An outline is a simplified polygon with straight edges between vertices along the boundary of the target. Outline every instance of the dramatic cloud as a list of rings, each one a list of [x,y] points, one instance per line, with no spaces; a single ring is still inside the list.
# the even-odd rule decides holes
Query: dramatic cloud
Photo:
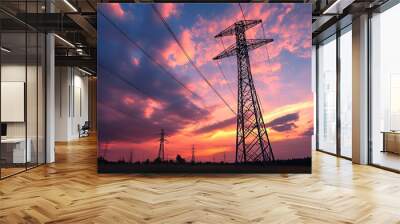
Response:
[[[235,124],[236,124],[236,117],[232,117],[222,121],[200,128],[196,130],[195,131],[196,134],[200,134],[209,133],[214,131],[223,129],[227,127],[229,127]]]
[[[161,4],[157,4],[157,7],[158,5],[160,9],[159,9],[162,16],[167,19],[168,18],[172,16],[176,16],[180,13],[179,12],[177,8],[177,4],[173,3],[165,3]]]
[[[220,162],[225,154],[230,161],[234,160],[235,148],[236,120],[233,114],[191,65],[182,51],[152,8],[151,4],[99,4],[98,28],[99,54],[98,62],[99,66],[98,73],[99,141],[101,153],[108,150],[107,158],[118,160],[122,157],[128,158],[132,155],[139,160],[156,157],[157,153],[160,128],[165,130],[169,142],[166,146],[166,157],[173,158],[178,154],[190,160],[190,148],[195,145],[200,161],[208,161],[212,158]],[[288,156],[293,150],[295,157],[302,157],[309,154],[308,150],[296,151],[296,143],[306,147],[309,143],[307,132],[312,123],[313,113],[313,100],[310,83],[311,21],[311,8],[304,4],[242,4],[247,19],[262,19],[266,37],[275,39],[268,46],[268,55],[265,46],[250,52],[252,74],[259,99],[264,109],[263,114],[277,158]],[[237,4],[169,4],[155,4],[186,51],[217,92],[236,110],[238,82],[236,57],[225,58],[219,61],[222,73],[212,58],[236,41],[232,35],[217,41],[214,36],[243,17]],[[246,31],[247,38],[263,38],[263,30],[260,24]],[[108,19],[114,22],[120,30],[111,25]],[[199,96],[195,97],[190,91]]]
[[[201,108],[194,104],[191,99],[186,97],[186,93],[180,90],[179,85],[172,80],[167,78],[161,71],[154,67],[151,63],[144,61],[140,66],[132,65],[131,70],[134,75],[124,75],[126,72],[114,73],[99,68],[99,82],[107,84],[99,93],[99,115],[102,119],[99,121],[99,125],[107,127],[101,132],[101,136],[104,141],[115,141],[128,140],[134,142],[143,142],[156,137],[155,133],[162,128],[172,134],[184,128],[188,125],[208,117],[209,111]],[[160,88],[159,82],[154,82],[155,78],[163,80],[162,84],[164,88]],[[151,94],[158,97],[153,98],[149,98],[147,94]],[[125,79],[117,78],[123,75]],[[136,83],[142,83],[139,85],[133,85]],[[115,117],[121,118],[116,121]],[[121,130],[118,133],[114,130]]]
[[[183,65],[189,63],[189,62],[186,56],[179,46],[175,41],[176,40],[171,40],[168,44],[166,48],[161,53],[164,59],[168,65],[172,67],[176,67],[178,65]],[[195,49],[195,43],[193,42],[191,34],[189,30],[183,30],[180,37],[179,38],[182,45],[186,52],[191,58],[195,57],[196,50]]]
[[[282,116],[275,119],[266,124],[267,126],[268,127],[279,132],[289,131],[290,130],[297,127],[295,123],[299,118],[299,116],[298,112],[294,113],[293,113]]]
[[[314,127],[312,126],[310,127],[305,131],[301,134],[304,136],[312,136],[314,133]]]
[[[110,6],[109,7],[113,14],[114,15],[118,17],[123,17],[125,14],[124,10],[122,8],[120,3],[110,3]]]
[[[133,57],[131,61],[132,64],[136,66],[139,66],[140,62],[140,60],[138,58],[134,57]]]

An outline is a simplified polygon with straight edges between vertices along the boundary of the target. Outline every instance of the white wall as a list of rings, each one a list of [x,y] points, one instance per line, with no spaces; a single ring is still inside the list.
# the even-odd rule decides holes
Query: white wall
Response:
[[[314,126],[312,138],[312,150],[316,150],[316,114],[317,109],[316,111],[317,104],[316,101],[317,92],[316,85],[316,46],[314,45],[313,44],[312,49],[312,71],[311,86],[313,94],[314,106]]]
[[[1,82],[22,82],[26,83],[26,105],[22,109],[24,114],[26,111],[27,119],[28,120],[20,122],[7,122],[7,137],[12,138],[24,138],[25,134],[29,140],[33,160],[31,161],[36,162],[36,158],[39,158],[39,163],[44,163],[44,151],[45,144],[44,140],[45,136],[44,125],[45,125],[44,114],[44,86],[42,69],[39,65],[37,72],[37,67],[23,64],[13,63],[15,64],[3,64],[1,67]],[[1,108],[1,110],[9,110],[9,108]],[[38,152],[40,156],[36,156]],[[8,97],[3,95],[2,97]]]
[[[83,125],[85,121],[88,121],[88,77],[86,76],[76,68],[68,67],[56,67],[55,97],[55,122],[56,126],[55,137],[55,141],[70,141],[79,137],[78,129],[78,125]]]
[[[12,81],[22,82],[26,83],[26,71],[27,73],[28,82],[27,93],[27,109],[27,116],[28,122],[34,122],[34,124],[28,123],[28,138],[30,132],[29,130],[31,126],[36,131],[36,123],[37,117],[36,113],[31,112],[36,110],[37,105],[36,84],[37,80],[32,76],[36,76],[36,66],[29,66],[25,67],[25,65],[11,64],[6,64],[1,66],[1,81],[4,82],[14,82]],[[25,137],[25,122],[7,122],[7,133],[9,137]],[[1,108],[2,110],[6,110],[8,108]]]
[[[71,121],[72,128],[71,132],[72,136],[77,137],[79,137],[78,129],[77,128],[78,124],[83,125],[85,121],[88,121],[88,77],[86,76],[82,76],[83,73],[79,72],[77,76],[76,71],[78,70],[75,70],[74,81],[73,86],[74,84],[74,108],[72,109],[73,113],[73,118]]]
[[[68,121],[69,113],[68,109],[69,107],[69,89],[70,81],[69,68],[65,67],[56,67],[55,70],[55,141],[68,141],[69,125]]]

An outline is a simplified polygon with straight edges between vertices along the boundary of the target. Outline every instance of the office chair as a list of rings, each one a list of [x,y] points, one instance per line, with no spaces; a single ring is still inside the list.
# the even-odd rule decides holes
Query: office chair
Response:
[[[81,128],[79,124],[78,126],[79,132],[79,138],[84,137],[90,136],[89,135],[89,130],[90,128],[89,121],[85,121],[84,125]]]

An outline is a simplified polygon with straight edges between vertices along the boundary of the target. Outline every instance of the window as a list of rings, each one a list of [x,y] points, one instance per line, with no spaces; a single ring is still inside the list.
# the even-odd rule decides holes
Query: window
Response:
[[[321,150],[332,153],[336,153],[336,42],[335,35],[324,43],[320,44],[318,48],[318,118],[318,149]]]
[[[341,31],[340,42],[340,94],[340,154],[345,157],[352,158],[352,35],[351,26],[350,26]]]
[[[393,169],[400,170],[400,100],[400,65],[398,55],[400,51],[400,33],[397,27],[400,20],[400,3],[382,13],[374,15],[371,19],[371,100],[371,112],[370,110],[372,148],[370,156],[373,164]]]

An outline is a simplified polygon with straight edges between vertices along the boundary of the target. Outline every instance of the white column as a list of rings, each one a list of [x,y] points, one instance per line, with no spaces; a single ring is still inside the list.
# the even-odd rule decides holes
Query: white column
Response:
[[[55,70],[56,75],[55,80],[56,85],[55,88],[55,141],[60,141],[62,142],[71,140],[70,131],[71,133],[71,107],[70,103],[72,102],[71,91],[72,85],[71,87],[72,80],[71,82],[72,76],[72,68],[63,66],[64,67],[58,66]]]
[[[354,19],[353,18],[352,29],[352,83],[352,93],[353,97],[352,102],[352,159],[354,163],[361,164],[368,164],[368,15],[362,15]]]
[[[314,126],[312,138],[312,150],[316,150],[316,125],[317,113],[316,106],[317,108],[316,99],[317,94],[316,85],[316,46],[314,45],[312,45],[312,64],[311,62],[312,69],[311,88],[312,94],[313,92],[314,111],[314,116],[313,114],[314,122]]]
[[[50,163],[55,162],[55,147],[54,143],[55,125],[55,45],[54,34],[50,33],[46,35],[46,97],[46,163]],[[46,5],[48,13],[54,11],[54,5],[48,0]]]
[[[54,135],[55,131],[55,61],[54,46],[55,48],[54,39],[54,34],[47,34],[46,39],[47,50],[46,55],[47,64],[46,79],[46,88],[47,86],[46,93],[46,116],[47,114],[46,121],[46,146],[47,144],[46,153],[47,163],[51,163],[55,161]]]

